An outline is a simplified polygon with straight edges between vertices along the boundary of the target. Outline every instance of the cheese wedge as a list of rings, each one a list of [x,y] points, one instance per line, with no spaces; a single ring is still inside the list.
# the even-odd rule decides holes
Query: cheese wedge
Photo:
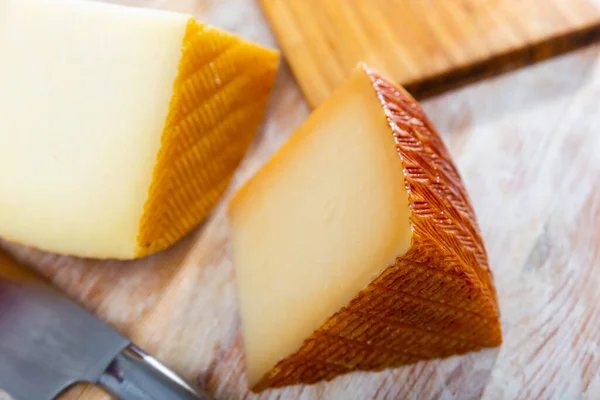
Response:
[[[498,306],[487,258],[470,201],[441,138],[414,99],[369,68],[363,65],[320,107],[260,171],[234,196],[229,208],[234,262],[239,294],[249,385],[256,391],[289,384],[310,383],[355,370],[377,370],[427,359],[454,355],[501,343]]]
[[[44,250],[87,257],[129,259],[156,252],[174,243],[204,219],[226,188],[234,170],[246,151],[261,121],[278,66],[278,52],[261,47],[222,31],[200,24],[187,15],[77,0],[1,0],[0,5],[0,175],[0,236]]]

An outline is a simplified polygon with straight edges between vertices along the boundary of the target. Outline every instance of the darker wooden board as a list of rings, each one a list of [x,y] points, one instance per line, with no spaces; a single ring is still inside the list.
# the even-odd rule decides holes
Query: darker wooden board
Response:
[[[551,37],[529,46],[513,50],[503,54],[499,54],[464,67],[459,67],[426,79],[408,82],[403,86],[417,98],[422,99],[484,79],[553,57],[572,51],[600,40],[600,23],[569,32],[561,36]]]
[[[322,0],[261,0],[262,6],[298,81],[309,103],[314,107],[321,103],[343,80],[357,62],[365,61],[383,72],[420,99],[485,78],[543,60],[590,44],[600,39],[600,9],[588,0],[550,0],[542,2],[535,0],[376,0],[368,1]]]

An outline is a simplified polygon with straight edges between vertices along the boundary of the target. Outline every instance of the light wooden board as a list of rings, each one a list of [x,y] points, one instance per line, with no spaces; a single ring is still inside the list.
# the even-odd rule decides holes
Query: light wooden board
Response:
[[[316,106],[329,96],[359,61],[365,61],[406,87],[416,97],[421,98],[462,84],[550,57],[600,39],[600,10],[591,0],[309,0],[261,0],[265,12],[309,104]]]
[[[487,246],[498,291],[505,342],[501,348],[377,373],[354,373],[327,383],[269,391],[259,396],[248,394],[245,381],[243,349],[223,202],[205,224],[180,243],[160,254],[133,262],[95,261],[55,256],[4,243],[9,252],[53,280],[56,285],[107,322],[129,336],[168,365],[216,395],[218,399],[338,399],[343,400],[396,399],[600,399],[600,134],[600,45],[425,101],[424,106],[446,140],[473,200]],[[304,120],[309,110],[285,63],[277,81],[265,126],[234,181],[227,198],[269,157]],[[128,3],[191,12],[201,18],[266,44],[275,43],[256,3],[243,0],[136,0]],[[69,392],[64,399],[108,399],[98,391],[79,387]]]

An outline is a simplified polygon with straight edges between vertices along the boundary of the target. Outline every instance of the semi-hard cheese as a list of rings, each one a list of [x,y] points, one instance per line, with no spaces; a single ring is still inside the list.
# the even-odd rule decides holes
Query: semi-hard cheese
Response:
[[[227,33],[198,23],[187,15],[79,0],[1,0],[0,5],[0,217],[0,237],[54,252],[98,258],[135,258],[158,251],[174,243],[204,219],[226,188],[234,169],[242,158],[260,123],[277,70],[279,53],[258,46]]]
[[[444,357],[502,343],[495,289],[473,210],[457,171],[438,133],[411,96],[362,64],[330,98],[319,107],[281,149],[235,196],[229,207],[235,269],[240,302],[249,386],[256,390],[297,383],[310,383],[355,370],[377,370],[431,358]]]

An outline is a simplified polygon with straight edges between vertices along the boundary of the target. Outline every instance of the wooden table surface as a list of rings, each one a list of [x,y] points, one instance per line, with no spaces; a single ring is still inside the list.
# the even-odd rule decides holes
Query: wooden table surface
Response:
[[[246,389],[237,302],[223,201],[204,225],[177,245],[160,254],[133,262],[96,261],[54,256],[4,243],[11,253],[52,279],[57,286],[176,370],[214,393],[218,399],[449,399],[600,398],[600,178],[600,46],[596,46],[425,101],[423,105],[445,139],[468,188],[483,231],[499,295],[505,344],[499,348],[377,373],[355,373],[316,385],[268,391],[260,396],[249,395]],[[286,64],[282,64],[264,128],[236,176],[227,199],[286,139],[310,112]],[[119,0],[125,3],[194,13],[200,19],[268,45],[277,45],[255,0]],[[63,398],[97,399],[106,397],[95,389],[77,387]]]
[[[316,106],[329,97],[333,90],[339,86],[359,61],[376,64],[379,70],[417,96],[435,95],[476,80],[486,78],[572,50],[600,39],[600,8],[595,0],[477,0],[278,0],[259,0],[282,49],[309,104]]]

